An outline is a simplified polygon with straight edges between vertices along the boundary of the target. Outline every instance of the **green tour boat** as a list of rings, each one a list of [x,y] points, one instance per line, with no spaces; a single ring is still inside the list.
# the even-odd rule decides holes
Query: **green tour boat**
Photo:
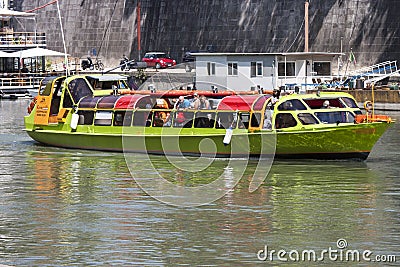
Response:
[[[216,157],[255,157],[272,156],[282,158],[366,159],[377,141],[393,122],[390,117],[367,111],[364,115],[352,96],[344,92],[319,92],[315,94],[290,94],[277,97],[274,92],[263,94],[252,92],[247,93],[174,90],[159,92],[129,90],[125,79],[119,75],[76,75],[68,77],[54,77],[44,80],[37,96],[28,108],[29,115],[25,116],[25,128],[30,137],[43,144],[58,147],[171,155],[186,155]]]

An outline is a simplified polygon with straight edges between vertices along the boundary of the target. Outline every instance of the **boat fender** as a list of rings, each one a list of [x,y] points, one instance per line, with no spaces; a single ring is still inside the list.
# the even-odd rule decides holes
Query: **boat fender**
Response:
[[[228,145],[230,144],[233,132],[232,128],[228,128],[227,130],[226,128],[226,132],[223,140],[224,145]]]
[[[365,101],[364,103],[364,107],[367,112],[368,112],[372,109],[373,103],[370,101]]]
[[[76,130],[78,123],[79,119],[79,115],[76,113],[72,114],[72,116],[70,126],[72,130]]]

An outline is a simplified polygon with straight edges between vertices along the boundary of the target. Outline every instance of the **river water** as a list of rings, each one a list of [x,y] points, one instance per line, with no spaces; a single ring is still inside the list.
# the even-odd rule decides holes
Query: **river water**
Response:
[[[0,265],[19,266],[249,266],[279,265],[287,258],[294,266],[310,266],[322,262],[296,261],[294,251],[314,250],[318,253],[329,248],[345,250],[371,251],[372,255],[357,261],[346,261],[323,253],[325,265],[358,266],[370,266],[377,256],[386,261],[385,266],[394,265],[392,255],[400,263],[400,125],[396,124],[386,132],[365,162],[347,161],[318,161],[302,160],[275,161],[266,180],[256,192],[248,193],[249,177],[245,176],[232,191],[217,201],[200,207],[184,208],[163,204],[142,191],[130,174],[122,153],[115,153],[55,148],[42,146],[31,140],[23,130],[23,120],[29,100],[0,101]],[[192,176],[178,173],[165,167],[175,177],[187,183],[194,183],[213,178],[213,169],[195,177],[201,181],[190,181]],[[283,250],[288,253],[279,259],[276,253],[262,261],[266,247],[269,252]],[[162,169],[167,161],[163,156],[151,158]],[[214,170],[222,168],[225,163],[221,161],[213,165]],[[394,118],[400,119],[400,114],[393,113]],[[348,244],[339,247],[339,240]],[[147,171],[139,168],[138,173]]]

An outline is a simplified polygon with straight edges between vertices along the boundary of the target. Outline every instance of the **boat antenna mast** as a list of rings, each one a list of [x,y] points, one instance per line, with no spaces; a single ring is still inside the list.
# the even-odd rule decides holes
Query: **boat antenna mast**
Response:
[[[61,14],[59,5],[59,1],[58,0],[56,1],[58,14],[60,26],[61,28],[61,34],[63,43],[64,53],[64,57],[66,76],[68,76],[69,72],[69,65],[67,53],[66,44],[65,39],[63,26],[61,18]]]
[[[305,3],[305,16],[304,20],[305,26],[305,43],[304,52],[309,52],[309,20],[308,16],[309,6],[309,0],[306,0]]]

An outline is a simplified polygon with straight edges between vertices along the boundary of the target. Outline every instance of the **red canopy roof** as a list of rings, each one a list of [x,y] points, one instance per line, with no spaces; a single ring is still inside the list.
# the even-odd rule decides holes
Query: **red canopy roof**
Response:
[[[131,109],[135,108],[138,101],[142,98],[146,97],[146,95],[124,95],[117,100],[114,107],[116,109]]]
[[[259,95],[235,95],[231,96],[228,96],[222,99],[219,104],[217,108],[217,110],[233,110],[233,111],[237,110],[246,111],[250,111],[254,102],[261,96]]]

